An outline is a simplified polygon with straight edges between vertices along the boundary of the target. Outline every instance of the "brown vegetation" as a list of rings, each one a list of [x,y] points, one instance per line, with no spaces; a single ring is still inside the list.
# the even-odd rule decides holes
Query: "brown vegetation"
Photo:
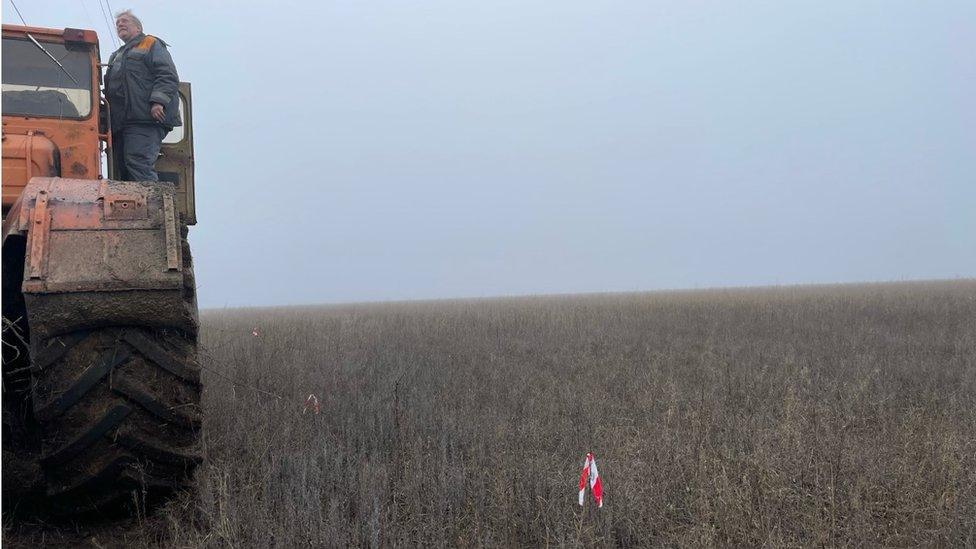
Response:
[[[976,281],[528,298],[217,311],[204,314],[205,462],[197,472],[198,493],[168,504],[141,528],[126,531],[126,543],[186,546],[497,546],[590,545],[900,546],[976,544]],[[603,478],[607,505],[601,510],[576,506],[576,483],[585,452],[594,451]],[[319,397],[322,414],[302,414],[302,402],[310,392]]]

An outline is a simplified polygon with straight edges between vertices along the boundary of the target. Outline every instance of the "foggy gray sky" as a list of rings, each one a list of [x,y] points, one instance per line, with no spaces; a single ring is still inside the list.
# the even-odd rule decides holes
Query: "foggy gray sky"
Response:
[[[193,82],[198,224],[191,231],[202,307],[747,285],[966,277],[976,273],[976,2],[863,1],[813,2],[488,1],[130,2],[112,1],[114,9],[132,8],[150,32],[169,42],[182,79]],[[32,26],[95,28],[102,39],[103,59],[113,50],[97,0],[20,0],[17,5]],[[5,0],[3,22],[18,21]]]

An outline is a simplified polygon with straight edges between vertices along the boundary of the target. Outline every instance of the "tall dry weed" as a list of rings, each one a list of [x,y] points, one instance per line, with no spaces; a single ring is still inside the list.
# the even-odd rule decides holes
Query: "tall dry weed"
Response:
[[[198,492],[161,510],[166,527],[143,542],[180,546],[283,547],[314,546],[845,546],[963,546],[976,544],[976,281],[401,303],[276,309],[210,311],[204,314],[206,463],[198,471]],[[576,505],[576,480],[584,453],[595,452],[605,485],[606,505],[601,511]],[[301,413],[309,392],[319,397],[322,414]]]

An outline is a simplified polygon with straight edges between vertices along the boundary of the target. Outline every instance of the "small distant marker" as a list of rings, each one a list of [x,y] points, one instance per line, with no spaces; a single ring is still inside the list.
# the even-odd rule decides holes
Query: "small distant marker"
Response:
[[[309,394],[305,402],[303,411],[303,415],[311,409],[315,415],[320,414],[320,406],[319,402],[317,398],[314,394]]]
[[[259,336],[259,332],[258,332],[257,328],[254,328],[251,333],[252,333],[252,336],[257,337]]]
[[[603,499],[602,484],[592,452],[587,454],[583,466],[579,482],[579,505],[583,507],[585,498],[585,491],[588,480],[591,491],[598,508],[603,508]]]

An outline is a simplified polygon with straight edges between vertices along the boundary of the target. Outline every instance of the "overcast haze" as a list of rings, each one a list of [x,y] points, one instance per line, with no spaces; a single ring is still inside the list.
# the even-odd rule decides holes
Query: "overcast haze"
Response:
[[[182,79],[193,82],[198,219],[191,232],[202,307],[751,285],[969,277],[976,274],[976,2],[669,2],[519,1],[303,2],[113,2],[113,9],[133,8],[149,32],[168,41]],[[105,59],[113,48],[97,0],[19,1],[18,5],[30,25],[97,29]],[[3,22],[18,22],[8,0],[4,0]]]

